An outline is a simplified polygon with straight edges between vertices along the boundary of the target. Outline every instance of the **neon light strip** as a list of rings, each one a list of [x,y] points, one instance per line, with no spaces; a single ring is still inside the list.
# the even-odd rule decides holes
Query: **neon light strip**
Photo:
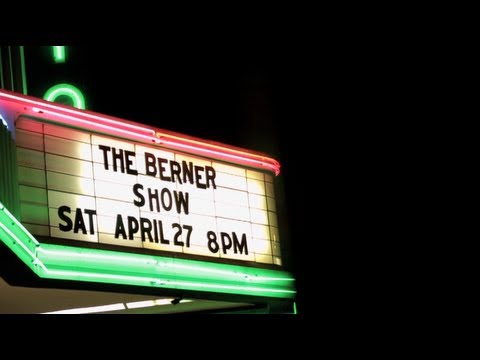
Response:
[[[144,276],[125,275],[101,272],[101,273],[92,271],[53,269],[48,269],[48,265],[45,273],[37,272],[38,276],[50,278],[83,281],[104,282],[118,284],[170,288],[186,290],[195,290],[206,291],[210,290],[215,292],[240,294],[275,297],[291,297],[295,295],[295,291],[288,288],[281,288],[246,286],[239,284],[226,285],[221,282],[207,279],[200,281],[187,281],[171,280],[168,278],[160,278]],[[49,266],[61,267],[57,264],[49,264]],[[175,280],[178,276],[173,275],[171,278]],[[85,260],[88,262],[88,255]]]
[[[107,125],[100,124],[89,121],[76,118],[68,115],[64,115],[50,110],[44,110],[34,107],[32,110],[39,113],[43,112],[49,114],[62,117],[77,122],[83,123],[93,128],[99,127],[106,130],[111,133],[119,132],[126,135],[130,138],[134,138],[138,140],[145,141],[149,143],[167,144],[173,147],[186,149],[204,153],[228,160],[234,159],[245,163],[252,166],[258,166],[265,167],[274,172],[277,176],[279,172],[279,165],[277,161],[276,164],[269,164],[261,161],[223,152],[208,149],[196,146],[188,145],[160,138],[147,136]]]
[[[149,300],[126,303],[126,307],[129,309],[133,309],[149,307],[156,306],[171,305],[171,301],[175,300],[172,298],[170,299],[165,299]]]
[[[175,264],[168,264],[165,266],[170,266],[174,268],[187,269],[193,271],[207,272],[212,273],[224,275],[240,277],[250,281],[293,281],[296,279],[292,278],[269,277],[265,276],[257,276],[245,273],[220,270],[216,270],[214,269],[183,265]]]
[[[259,162],[270,161],[274,166],[279,167],[280,165],[276,160],[253,154],[244,151],[233,149],[228,149],[230,152],[239,154],[237,159],[244,159],[244,156],[252,157],[256,157],[260,159]],[[194,140],[180,137],[168,134],[164,134],[157,132],[155,137],[162,138],[171,138],[176,139],[179,141],[193,143],[199,145],[196,147],[198,150],[198,146],[204,146],[204,143]],[[216,149],[221,152],[224,148],[220,146],[213,144],[208,144],[209,147]],[[232,158],[236,155],[231,154]],[[213,152],[216,150],[209,150]],[[173,142],[176,144],[179,142]],[[240,155],[244,155],[243,157]]]
[[[11,53],[11,46],[8,46],[8,52],[10,68],[10,78],[12,91],[16,91],[15,90],[14,83],[15,85],[13,74],[13,65]]]
[[[93,128],[99,128],[103,130],[102,132],[115,133],[120,133],[125,135],[130,138],[136,139],[141,141],[154,142],[159,143],[159,140],[150,136],[145,135],[136,133],[129,130],[125,130],[107,125],[97,123],[87,120],[79,119],[79,118],[63,114],[48,110],[44,110],[34,107],[33,106],[32,111],[39,113],[44,113],[52,115],[61,117],[69,120],[68,124],[75,126],[82,126],[76,123],[81,123],[85,125],[89,126]]]
[[[125,303],[120,303],[105,305],[90,307],[77,308],[61,310],[49,312],[41,313],[42,314],[81,314],[94,313],[115,311],[122,310],[131,309],[135,309],[158,306],[172,305],[173,298],[168,298],[166,299],[161,299],[141,301]],[[182,299],[179,303],[183,303],[192,302],[193,300]]]
[[[162,144],[166,143],[170,145],[178,148],[182,148],[192,150],[199,152],[215,155],[225,159],[233,159],[244,162],[251,165],[255,165],[265,167],[272,171],[277,175],[279,174],[279,164],[275,165],[276,164],[268,164],[263,161],[247,158],[240,156],[224,152],[220,152],[216,150],[207,149],[202,147],[194,146],[168,140],[161,139],[160,142]],[[208,146],[214,146],[213,144]]]
[[[58,84],[48,89],[44,96],[45,100],[53,102],[60,96],[68,96],[73,102],[73,107],[80,109],[86,109],[85,100],[83,93],[79,89],[72,85],[68,84]]]
[[[27,89],[26,74],[25,63],[24,50],[24,46],[19,46],[20,50],[20,54],[21,68],[22,76],[23,94],[26,95],[27,95]]]
[[[182,259],[175,259],[158,256],[135,254],[126,254],[118,252],[93,249],[64,247],[44,243],[42,248],[37,250],[37,254],[45,264],[54,263],[60,266],[80,268],[92,267],[98,270],[109,270],[114,269],[123,272],[147,273],[151,275],[155,273],[174,274],[172,270],[166,272],[167,268],[184,270],[175,272],[176,277],[181,277],[209,279],[247,283],[255,282],[260,283],[272,283],[280,281],[291,283],[295,280],[283,271],[253,268],[241,266],[222,264],[210,264],[206,267],[205,262]],[[85,263],[84,258],[88,257],[89,261]],[[271,274],[275,276],[262,276],[262,274],[267,275]],[[211,275],[201,274],[206,272]]]
[[[278,270],[271,270],[183,259],[171,259],[158,256],[137,255],[111,251],[46,244],[40,244],[6,208],[0,202],[0,239],[31,269],[40,277],[46,278],[118,284],[216,292],[269,297],[292,298],[296,293],[293,287],[294,280],[288,273]],[[172,271],[164,268],[169,267],[176,269],[180,268],[186,271]],[[31,242],[34,247],[33,252],[27,244]],[[278,276],[262,276],[261,274],[275,274]],[[99,264],[98,260],[108,260],[108,262]],[[215,275],[206,276],[205,272]],[[149,265],[155,267],[151,271]],[[278,284],[279,279],[284,282]],[[253,278],[255,282],[250,282]]]
[[[43,313],[41,314],[84,314],[115,311],[121,310],[125,310],[126,309],[124,304],[122,303],[116,303],[118,304],[114,304],[98,306],[90,307],[78,308],[63,310],[49,312]]]
[[[53,275],[57,275],[66,277],[68,279],[77,280],[79,279],[75,279],[79,277],[87,278],[93,281],[104,280],[107,279],[116,281],[107,281],[114,283],[123,283],[141,285],[145,286],[149,283],[154,284],[160,284],[168,282],[168,280],[163,280],[151,277],[152,278],[146,277],[133,276],[125,275],[109,274],[90,272],[75,270],[52,270],[45,267],[46,273]],[[136,284],[139,282],[143,282],[146,284]]]
[[[208,284],[204,283],[192,282],[172,281],[171,284],[174,285],[181,285],[183,289],[184,287],[197,288],[206,288],[221,289],[238,290],[250,292],[256,292],[260,291],[262,292],[283,293],[290,293],[294,294],[296,292],[292,290],[275,289],[269,288],[263,288],[255,287],[230,285]]]
[[[66,60],[65,46],[52,46],[53,51],[53,55],[55,63],[64,63]]]
[[[98,121],[105,122],[112,124],[112,125],[126,127],[144,133],[155,135],[155,131],[149,128],[139,126],[131,124],[121,122],[118,120],[113,120],[108,118],[95,115],[89,113],[62,107],[47,102],[41,101],[43,102],[33,100],[18,96],[7,94],[1,91],[0,92],[0,97],[5,97],[17,101],[22,102],[26,102],[32,105],[43,107],[51,108],[55,110],[69,113],[78,116],[90,118]],[[42,108],[41,111],[45,111]],[[62,114],[61,116],[66,116]]]
[[[139,265],[146,272],[150,272],[159,268],[169,268],[186,270],[191,273],[202,272],[219,275],[225,278],[232,277],[255,282],[286,281],[293,281],[296,279],[289,277],[279,277],[261,276],[243,271],[244,269],[237,271],[221,270],[199,266],[195,266],[176,263],[173,261],[182,261],[165,258],[160,260],[155,260],[161,258],[145,255],[119,255],[111,252],[103,254],[93,253],[88,255],[92,261],[104,260],[112,263],[131,264],[131,266]],[[42,253],[49,256],[56,256],[61,258],[76,259],[74,258],[83,259],[86,253],[80,251],[76,253],[56,249],[54,250],[43,248],[39,248],[37,253]],[[221,267],[220,263],[217,267]]]
[[[229,148],[175,136],[158,133],[151,129],[143,128],[121,122],[122,121],[108,119],[90,114],[79,112],[50,104],[22,98],[17,96],[6,94],[0,91],[0,95],[9,98],[22,102],[27,102],[39,106],[32,109],[36,112],[42,112],[81,123],[93,130],[117,134],[121,133],[129,138],[149,143],[163,144],[167,147],[191,150],[189,152],[204,154],[217,158],[242,164],[272,171],[277,175],[280,173],[280,165],[276,160],[266,157]],[[93,122],[64,114],[61,112],[67,112],[80,117],[87,117],[101,122]],[[58,111],[45,110],[44,107],[52,108]],[[121,129],[122,127],[129,127],[133,131]],[[140,128],[142,133],[137,133]],[[110,123],[111,125],[104,124],[106,122]],[[143,134],[147,132],[150,136]],[[191,145],[185,143],[193,143]]]
[[[19,230],[23,233],[24,236],[36,246],[40,245],[40,244],[28,231],[13,215],[0,201],[0,211],[4,211],[2,212],[4,213],[0,212],[0,222],[2,222],[6,223],[6,221],[5,220],[8,219],[11,223],[13,225],[18,226]],[[2,214],[7,215],[5,219],[2,219]]]
[[[36,259],[36,257],[23,243],[20,239],[7,228],[4,224],[0,222],[0,229],[4,231],[9,236],[10,236],[14,242],[13,246],[17,244],[21,246],[26,253],[31,257],[32,261],[25,261],[25,259],[17,252],[15,252],[17,256],[18,256],[25,262],[27,266],[34,270],[34,263]]]
[[[127,309],[135,309],[149,307],[157,306],[172,305],[173,298],[168,298],[166,299],[162,299],[150,300],[133,302],[125,303]],[[193,300],[183,299],[178,302],[180,303],[184,303],[193,302]]]
[[[53,270],[47,269],[45,274],[38,273],[38,276],[59,279],[74,280],[112,283],[117,284],[134,285],[160,287],[187,290],[198,290],[202,291],[211,290],[215,292],[240,294],[276,297],[292,297],[296,294],[295,290],[260,287],[237,285],[225,285],[220,283],[208,282],[179,281],[145,277],[89,272],[78,270]]]

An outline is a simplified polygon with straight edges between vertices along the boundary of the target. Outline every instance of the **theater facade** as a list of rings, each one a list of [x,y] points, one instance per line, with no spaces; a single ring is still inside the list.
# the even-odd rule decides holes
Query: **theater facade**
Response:
[[[279,162],[265,154],[91,111],[82,108],[81,100],[64,86],[52,90],[71,95],[74,106],[55,103],[55,94],[42,98],[28,95],[21,86],[13,91],[3,81],[0,93],[0,280],[0,313],[166,313],[189,312],[238,313],[294,313],[296,292],[294,275],[284,268],[275,190],[276,178],[281,175]],[[2,74],[14,73],[13,66]]]

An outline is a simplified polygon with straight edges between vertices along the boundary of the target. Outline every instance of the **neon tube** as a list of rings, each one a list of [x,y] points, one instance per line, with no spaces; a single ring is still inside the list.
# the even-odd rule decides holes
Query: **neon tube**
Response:
[[[81,314],[94,313],[116,311],[120,310],[144,308],[158,306],[172,305],[173,298],[167,298],[165,299],[161,299],[140,301],[134,302],[124,303],[120,303],[90,307],[77,308],[54,311],[41,313],[42,314]],[[178,303],[183,303],[192,302],[193,300],[182,299]]]
[[[191,281],[183,281],[146,277],[123,275],[100,273],[90,272],[78,270],[51,270],[47,268],[45,274],[38,273],[39,276],[60,279],[99,282],[104,282],[117,284],[132,285],[149,286],[189,290],[201,290],[205,291],[210,290],[215,292],[274,297],[292,297],[296,294],[295,290],[280,288],[273,288],[238,285],[225,285],[219,282],[211,282],[199,281],[195,282]]]
[[[75,109],[71,109],[57,105],[44,101],[31,100],[31,99],[20,96],[13,95],[0,91],[0,97],[4,97],[21,103],[26,103],[37,106],[41,107],[45,107],[83,117],[85,117],[102,122],[106,122],[113,125],[125,127],[130,128],[133,130],[148,134],[155,135],[155,131],[149,128],[121,122],[117,120],[110,119],[104,116],[100,116],[88,113],[89,112],[81,112]],[[43,111],[43,108],[38,110]]]
[[[15,226],[17,226],[22,235],[26,237],[27,241],[31,242],[36,246],[40,245],[40,243],[36,240],[34,236],[30,234],[26,228],[20,223],[6,207],[0,202],[0,222],[4,222],[2,223],[7,224],[9,223]]]
[[[47,102],[26,99],[22,96],[18,96],[7,94],[3,91],[0,91],[0,97],[8,98],[23,104],[26,102],[31,105],[35,105],[32,110],[38,113],[45,113],[69,120],[68,124],[75,126],[84,127],[91,131],[97,131],[124,137],[143,142],[163,145],[168,148],[181,149],[194,154],[200,154],[219,159],[271,171],[278,175],[280,172],[280,164],[272,158],[221,146],[168,134],[161,133],[149,128],[142,127],[126,123],[120,119],[116,120],[111,119],[84,112],[74,110]],[[46,108],[55,110],[54,111],[45,109]],[[72,115],[64,114],[65,112]],[[61,119],[58,122],[62,123]]]
[[[164,268],[181,269],[190,274],[203,272],[213,274],[210,278],[229,278],[241,278],[243,281],[256,282],[294,281],[294,278],[290,277],[261,276],[244,271],[246,269],[241,269],[237,271],[221,270],[212,267],[198,266],[174,263],[182,260],[176,260],[165,258],[161,260],[155,260],[154,256],[130,254],[120,255],[116,253],[106,253],[102,254],[94,253],[89,253],[88,256],[92,261],[99,261],[103,260],[111,264],[116,263],[131,266],[137,266],[146,272],[150,272],[159,268]],[[78,259],[80,260],[86,257],[85,251],[78,250],[78,252],[40,248],[37,251],[48,256],[53,256],[67,258],[71,261]],[[218,267],[222,266],[219,263]],[[266,273],[268,271],[262,270]]]
[[[265,167],[272,171],[277,175],[279,174],[279,165],[277,161],[277,163],[269,164],[259,160],[244,157],[233,154],[228,153],[224,151],[220,152],[216,150],[208,149],[201,147],[184,144],[168,140],[163,139],[159,141],[161,145],[166,143],[172,146],[185,149],[194,150],[197,152],[201,152],[205,154],[215,155],[226,160],[234,159],[242,162],[248,165],[255,166],[255,165]],[[212,144],[208,146],[213,146]]]
[[[105,305],[90,307],[78,308],[63,310],[49,312],[41,313],[42,314],[86,314],[104,312],[116,311],[120,310],[124,310],[126,309],[124,304],[122,303],[119,303],[115,304]]]
[[[165,266],[170,266],[174,268],[187,269],[193,271],[206,272],[218,274],[231,276],[243,278],[249,281],[294,281],[294,278],[274,277],[261,276],[257,276],[249,274],[242,272],[235,272],[222,270],[218,270],[207,268],[197,267],[193,266],[181,265],[173,263],[174,264],[168,264]]]
[[[36,257],[15,234],[12,233],[4,224],[0,222],[0,236],[2,233],[2,231],[4,231],[6,235],[10,236],[13,241],[10,247],[14,252],[31,270],[35,270],[34,267],[34,263],[36,259]],[[23,253],[18,253],[18,248],[15,247],[16,244],[20,245],[23,250],[29,255],[26,259],[23,255]],[[6,243],[8,247],[9,244]]]
[[[174,285],[182,285],[182,288],[190,287],[191,288],[208,288],[219,289],[238,290],[250,292],[262,292],[283,293],[295,293],[295,291],[291,290],[264,288],[248,286],[229,285],[211,284],[202,283],[196,282],[192,282],[172,281],[171,284]]]
[[[53,54],[53,56],[55,63],[63,63],[66,61],[66,57],[65,46],[52,46]]]
[[[269,162],[272,164],[265,164],[264,166],[272,165],[275,171],[280,168],[280,164],[276,160],[261,156],[234,149],[228,149],[229,153],[228,156],[239,160],[244,160],[245,156],[258,158],[257,162],[261,164],[265,162]],[[199,141],[194,140],[180,137],[168,134],[164,134],[160,132],[156,132],[156,137],[160,139],[171,138],[176,139],[178,141],[166,140],[162,140],[178,145],[187,147],[187,145],[179,143],[177,141],[185,142],[193,143],[199,146],[191,145],[189,146],[193,149],[202,149],[205,144]],[[211,144],[207,145],[213,149],[204,149],[209,152],[214,153],[221,155],[228,155],[221,151],[226,149],[222,147],[217,145]],[[216,153],[215,148],[217,151]]]
[[[211,263],[202,261],[135,254],[128,254],[112,251],[47,244],[40,244],[6,208],[0,202],[0,238],[34,273],[43,278],[83,281],[187,290],[206,291],[268,297],[291,298],[295,297],[294,280],[287,272],[279,270],[272,270],[235,265]]]
[[[84,127],[87,125],[94,129],[102,129],[101,133],[102,132],[108,131],[109,134],[114,133],[119,134],[123,134],[119,136],[125,136],[125,135],[129,138],[138,140],[143,141],[159,143],[159,140],[150,136],[139,134],[129,130],[126,130],[111,126],[97,123],[87,120],[80,119],[72,116],[63,114],[48,110],[44,110],[34,107],[33,106],[32,111],[39,113],[44,113],[56,116],[61,117],[68,120],[67,124],[79,127]],[[78,124],[79,123],[85,124],[83,126]]]
[[[68,96],[73,102],[73,107],[80,109],[86,109],[85,100],[83,93],[79,89],[72,85],[68,84],[58,84],[48,89],[44,96],[45,100],[53,102],[60,96]]]
[[[26,95],[27,95],[27,85],[26,76],[25,61],[24,50],[24,46],[19,46],[20,52],[21,69],[22,75],[22,80],[23,94]]]
[[[277,270],[261,269],[229,264],[209,263],[207,267],[205,262],[159,256],[136,254],[127,254],[115,251],[109,251],[97,249],[77,248],[44,244],[42,248],[38,249],[37,254],[45,264],[54,263],[62,266],[80,268],[93,267],[97,269],[115,269],[121,272],[139,272],[151,274],[174,273],[178,276],[185,276],[191,278],[213,279],[240,282],[274,283],[280,281],[290,283],[295,280],[287,273]],[[168,268],[173,269],[168,272]]]
[[[162,299],[150,300],[133,302],[125,303],[127,309],[135,309],[148,307],[159,306],[172,305],[172,301],[174,301],[174,298],[165,298],[167,299]],[[192,300],[183,299],[178,302],[181,303],[186,303],[194,301]]]

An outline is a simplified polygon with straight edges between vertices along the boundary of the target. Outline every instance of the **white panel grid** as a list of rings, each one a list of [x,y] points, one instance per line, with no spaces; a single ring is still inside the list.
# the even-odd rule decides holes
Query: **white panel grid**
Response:
[[[133,238],[132,241],[129,237],[128,218],[127,216],[121,216],[121,214],[117,224],[117,215],[111,216],[99,215],[97,217],[99,237],[99,242],[107,244],[142,248],[142,242],[139,233],[133,234]]]
[[[22,223],[28,231],[32,234],[42,236],[50,236],[50,229],[48,225],[40,225],[27,223],[22,222]]]
[[[269,226],[269,222],[267,210],[268,205],[268,201],[266,197],[266,187],[270,185],[266,183],[264,174],[256,171],[247,170],[247,186],[249,197],[249,208],[251,221],[250,226],[251,226],[253,235],[252,242],[254,254],[254,261],[258,262],[271,264],[273,263],[272,250],[272,243],[268,226]]]
[[[96,180],[100,180],[110,182],[113,186],[118,183],[133,186],[136,182],[136,177],[128,174],[119,172],[115,173],[110,170],[105,170],[103,163],[101,164],[97,163],[93,163],[93,176]]]
[[[94,196],[94,184],[92,179],[75,176],[68,175],[54,172],[47,171],[47,180],[48,188],[54,190],[76,194]]]
[[[232,165],[228,165],[226,164],[213,161],[212,165],[215,169],[216,173],[222,173],[236,175],[242,177],[246,177],[246,170],[243,168],[236,166]]]
[[[27,130],[30,132],[43,133],[43,129],[44,125],[40,122],[38,122],[21,116],[15,121],[15,125],[17,133],[18,134],[19,129]]]
[[[144,236],[143,247],[147,249],[159,250],[175,252],[183,252],[183,249],[186,245],[188,231],[181,226],[179,216],[169,216],[151,213],[141,212],[141,219],[139,219],[140,227],[139,235],[141,235],[143,221]]]
[[[44,134],[76,141],[86,143],[90,145],[91,141],[90,134],[82,132],[81,131],[53,125],[49,124],[44,124]]]
[[[25,147],[18,147],[19,177],[21,185],[49,188],[48,193],[50,227],[40,224],[28,224],[33,230],[40,234],[85,241],[116,245],[257,262],[269,264],[281,264],[281,257],[272,174],[192,156],[115,139],[51,125],[40,126],[35,122],[24,120],[16,131],[20,134],[20,142]],[[74,221],[77,208],[95,210],[98,214],[93,216],[94,235],[60,231],[58,206],[69,206],[71,210],[69,217]],[[132,216],[140,226],[144,225],[145,241],[142,241],[142,229],[135,232],[133,240],[125,239],[120,235],[115,238],[118,213],[121,217],[128,238],[127,216]],[[125,172],[121,171],[120,159],[117,160],[117,171],[113,171],[112,156],[113,146],[118,154],[122,151],[126,160],[125,150],[132,151],[130,169],[139,173],[135,175],[126,173],[125,162],[123,164]],[[145,152],[155,156],[155,175],[146,175]],[[174,194],[188,195],[188,215],[181,206],[178,213]],[[208,247],[208,232],[215,235],[220,250],[214,254]],[[214,182],[216,187],[201,188],[206,182],[208,168],[213,167],[215,175]],[[159,193],[159,207],[150,208],[148,190]],[[191,165],[193,169],[193,184],[184,181],[183,170]],[[141,200],[133,191],[134,184],[142,184],[137,190],[145,199],[143,206],[136,206],[133,200]],[[249,253],[234,253],[234,233],[239,251],[245,239]],[[112,149],[107,152],[108,170],[104,169],[104,153],[98,145],[108,146]],[[163,175],[170,179],[161,180],[158,158],[165,159]],[[189,247],[185,246],[188,227],[192,227]],[[227,244],[231,240],[231,247],[224,252],[222,246],[222,235]],[[160,229],[169,243],[160,244]],[[174,245],[174,237],[178,234],[177,239],[185,245]],[[89,231],[88,216],[84,214],[85,225]],[[170,210],[165,209],[171,198],[173,204]],[[172,177],[176,170],[181,173]]]
[[[70,211],[64,211],[60,212],[60,209],[49,208],[49,220],[51,236],[56,237],[91,242],[98,242],[97,217],[94,215],[89,215],[85,213],[83,208],[79,211],[75,208],[70,207]],[[60,229],[60,225],[65,226],[69,225],[73,228],[69,231],[64,231]],[[65,217],[70,219],[70,224],[64,219]],[[93,229],[93,234],[91,233],[91,229]],[[89,222],[93,220],[93,223]]]
[[[42,188],[46,188],[46,179],[44,170],[28,168],[29,167],[18,166],[18,172],[19,184],[33,186]]]
[[[121,201],[127,202],[131,202],[138,199],[132,191],[132,185],[116,184],[112,184],[112,183],[99,180],[94,181],[95,190],[95,194],[97,198],[102,198]]]
[[[46,189],[42,188],[34,187],[23,185],[19,185],[19,189],[20,201],[24,203],[34,203],[40,205],[44,205],[44,206],[48,205],[47,200],[47,193]]]
[[[134,202],[127,202],[115,200],[108,199],[96,198],[96,207],[99,214],[121,214],[124,216],[132,216],[138,218],[140,214],[139,212],[139,208],[132,203]]]
[[[238,175],[227,174],[219,172],[220,173],[216,173],[216,186],[219,187],[224,187],[232,189],[240,190],[245,191],[247,190],[247,182],[245,177],[237,176]]]
[[[92,161],[92,157],[91,148],[90,144],[70,140],[52,136],[46,135],[44,138],[45,148],[45,152],[47,153],[60,155],[90,162]]]
[[[265,196],[254,194],[249,193],[248,196],[249,206],[252,208],[260,209],[262,210],[266,210],[267,208],[267,201]]]
[[[62,206],[66,205],[72,208],[92,209],[94,210],[96,209],[94,197],[75,194],[71,194],[52,190],[48,190],[48,199],[49,207],[52,208],[57,209]]]
[[[241,221],[232,219],[228,219],[217,217],[217,228],[218,230],[215,234],[217,243],[219,247],[218,255],[222,258],[252,261],[254,260],[254,255],[252,247],[252,239],[250,223],[245,221]]]
[[[23,166],[31,168],[41,169],[45,169],[45,160],[44,153],[40,151],[37,151],[19,147],[17,147],[17,164]]]
[[[81,177],[93,178],[93,174],[92,163],[89,161],[80,160],[76,159],[47,153],[45,156],[46,160],[46,170],[51,171],[58,172],[70,175],[75,175]]]
[[[98,238],[99,236],[99,243],[119,246],[123,246],[135,248],[141,248],[142,246],[142,242],[140,237],[136,236],[135,235],[133,240],[128,239],[128,232],[126,238],[126,239],[121,235],[119,235],[116,239],[114,234],[106,233],[99,231]]]
[[[36,133],[29,131],[21,130],[17,129],[16,134],[16,145],[20,147],[27,148],[44,152],[44,146],[43,135],[40,133]]]
[[[217,222],[215,217],[206,216],[202,215],[191,214],[189,215],[184,215],[180,217],[180,221],[181,225],[192,226],[193,230],[190,237],[190,246],[208,247],[208,240],[207,233],[210,231],[217,233]]]

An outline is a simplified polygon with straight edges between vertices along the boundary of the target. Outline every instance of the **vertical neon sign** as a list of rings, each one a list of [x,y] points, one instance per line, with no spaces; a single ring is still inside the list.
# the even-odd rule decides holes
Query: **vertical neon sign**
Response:
[[[47,90],[43,97],[45,100],[53,102],[61,96],[65,96],[69,98],[72,102],[74,107],[81,109],[86,109],[85,100],[82,92],[76,87],[70,84],[62,83],[53,86]],[[55,63],[66,63],[66,53],[65,46],[52,46],[53,56]]]
[[[55,63],[62,63],[66,62],[66,55],[65,46],[52,46],[53,54],[53,56]]]

